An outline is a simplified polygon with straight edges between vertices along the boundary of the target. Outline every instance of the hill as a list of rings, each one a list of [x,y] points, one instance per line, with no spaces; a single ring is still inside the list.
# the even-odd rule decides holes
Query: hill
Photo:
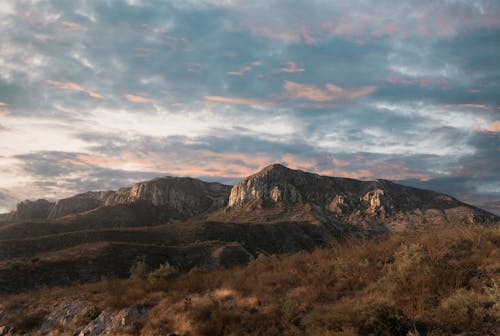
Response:
[[[144,260],[148,267],[155,268],[166,261],[183,271],[196,267],[207,270],[240,263],[247,263],[261,255],[291,253],[335,246],[349,239],[371,238],[414,231],[429,226],[459,226],[468,225],[493,226],[499,223],[499,217],[475,207],[461,202],[450,196],[430,191],[407,187],[385,180],[366,181],[324,176],[291,169],[275,163],[241,181],[233,187],[187,178],[166,177],[138,183],[131,187],[113,191],[88,192],[51,203],[46,201],[24,202],[10,215],[10,219],[0,224],[0,292],[20,292],[34,287],[68,285],[78,281],[84,282],[97,281],[102,276],[124,278],[137,259]]]

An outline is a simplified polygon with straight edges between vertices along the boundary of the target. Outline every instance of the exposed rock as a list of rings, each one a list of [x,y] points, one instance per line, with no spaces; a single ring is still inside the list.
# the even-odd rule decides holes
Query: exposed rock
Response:
[[[52,330],[59,326],[64,327],[69,327],[71,323],[75,318],[77,316],[88,309],[92,305],[88,302],[80,301],[71,300],[73,301],[65,301],[55,304],[48,309],[49,313],[45,318],[38,331],[43,334],[49,333]]]
[[[46,219],[50,211],[54,204],[44,199],[39,199],[35,201],[26,200],[17,204],[15,212],[11,212],[9,216],[7,216],[8,220],[31,220]]]
[[[302,201],[303,197],[294,185],[289,182],[287,178],[290,170],[279,164],[276,164],[265,168],[262,171],[247,178],[235,185],[231,190],[228,203],[228,208],[242,207],[249,204],[253,204],[260,206],[259,202],[269,201],[275,203],[282,201],[293,203]]]
[[[334,199],[326,206],[326,209],[331,212],[338,214],[336,215],[341,215],[344,213],[348,212],[350,209],[349,203],[345,197],[341,195],[335,195]]]
[[[223,208],[226,204],[231,187],[218,183],[210,183],[191,178],[163,177],[135,184],[128,188],[122,188],[117,191],[100,191],[83,193],[59,200],[54,204],[45,200],[31,201],[27,200],[18,204],[16,211],[6,214],[0,214],[0,221],[46,219],[53,219],[84,212],[110,205],[129,204],[141,201],[149,202],[155,206],[163,207],[185,217],[189,217]]]
[[[126,308],[116,312],[103,312],[86,326],[81,329],[77,335],[82,336],[91,336],[110,335],[117,332],[119,329],[127,326],[141,317],[149,310],[149,307],[139,306],[134,306],[132,307]]]
[[[498,222],[498,217],[487,212],[461,202],[449,196],[431,191],[402,186],[386,180],[362,181],[346,178],[329,177],[287,168],[278,164],[274,164],[243,180],[232,188],[226,210],[228,217],[234,221],[238,220],[236,213],[241,217],[248,217],[247,212],[259,209],[256,220],[267,220],[271,217],[265,214],[273,214],[280,210],[279,217],[281,221],[300,220],[308,220],[307,212],[321,223],[328,225],[332,223],[348,225],[362,229],[402,229],[425,223],[451,223],[455,224],[466,223],[488,224]],[[300,210],[300,217],[291,214]]]
[[[103,192],[88,192],[63,199],[56,202],[56,203],[50,212],[47,218],[55,218],[62,217],[68,215],[86,211],[94,209],[104,205],[107,198],[111,196],[115,192],[109,191],[105,191]]]
[[[5,326],[0,326],[0,336],[5,336],[9,334],[10,328],[11,327]]]
[[[190,216],[221,208],[225,206],[229,192],[232,187],[221,184],[204,182],[200,180],[190,178],[168,177],[154,179],[149,181],[138,183],[129,188],[123,188],[108,197],[105,203],[106,205],[130,203],[140,200],[148,201],[157,206],[166,206],[182,214]]]
[[[367,214],[372,215],[376,214],[385,213],[385,206],[384,208],[385,203],[384,190],[380,189],[377,189],[370,191],[364,195],[360,200],[364,201],[368,203],[368,208],[365,210]]]

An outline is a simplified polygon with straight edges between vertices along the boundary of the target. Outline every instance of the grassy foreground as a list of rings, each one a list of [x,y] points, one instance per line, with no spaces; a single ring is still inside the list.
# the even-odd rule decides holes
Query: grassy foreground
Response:
[[[117,310],[135,305],[148,306],[148,312],[130,326],[116,331],[116,335],[165,335],[171,332],[187,335],[472,335],[496,335],[500,333],[500,227],[469,226],[465,227],[428,228],[417,232],[394,235],[374,240],[358,240],[346,241],[334,247],[284,256],[260,256],[247,266],[209,271],[194,270],[181,274],[167,264],[156,270],[148,270],[146,265],[140,262],[133,266],[130,280],[103,280],[98,283],[61,288],[47,289],[0,298],[0,309],[4,314],[3,320],[20,331],[36,333],[37,327],[48,312],[47,307],[62,300],[84,300],[92,303],[94,310],[74,321],[74,325],[81,325],[91,320],[101,311]],[[64,335],[71,332],[63,327],[54,330],[53,335]]]

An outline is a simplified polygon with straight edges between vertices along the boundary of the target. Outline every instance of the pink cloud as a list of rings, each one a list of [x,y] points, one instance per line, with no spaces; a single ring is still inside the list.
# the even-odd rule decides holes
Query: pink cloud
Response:
[[[496,120],[489,125],[488,130],[490,132],[500,132],[500,120]]]
[[[272,106],[277,105],[277,102],[270,100],[261,99],[247,98],[226,97],[222,96],[205,96],[205,101],[218,103],[231,104],[241,105],[260,106]]]
[[[89,97],[100,99],[104,99],[104,97],[100,94],[96,92],[89,90],[87,90],[82,87],[78,84],[74,82],[67,81],[63,81],[45,80],[45,83],[53,87],[58,89],[82,92],[86,93]]]
[[[255,67],[262,65],[262,62],[260,61],[255,61],[248,64],[238,71],[231,71],[226,73],[233,76],[240,76],[251,70]]]
[[[137,103],[147,104],[152,103],[152,100],[148,98],[135,94],[126,94],[125,97],[128,101],[132,102]]]
[[[80,25],[74,22],[66,20],[60,22],[61,26],[69,30],[78,30],[82,27]]]
[[[470,103],[466,103],[462,104],[451,104],[441,105],[445,108],[468,108],[477,109],[488,110],[488,106],[484,104]]]
[[[279,68],[274,70],[273,72],[282,73],[294,73],[303,72],[306,70],[303,68],[299,68],[295,63],[290,61],[291,62],[288,62],[286,67]]]
[[[284,88],[284,92],[287,97],[296,98],[306,98],[313,101],[319,101],[319,102],[336,100],[341,99],[354,99],[366,96],[376,91],[376,87],[372,86],[367,86],[349,89],[345,89],[330,83],[325,84],[325,88],[323,89],[319,87],[290,81],[285,81]]]

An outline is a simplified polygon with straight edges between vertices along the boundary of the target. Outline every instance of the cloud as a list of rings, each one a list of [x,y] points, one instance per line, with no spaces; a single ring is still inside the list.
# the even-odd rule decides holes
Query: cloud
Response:
[[[488,110],[489,108],[488,106],[484,104],[468,103],[465,103],[461,104],[447,104],[442,106],[445,108],[451,108],[449,109],[458,108],[466,108],[477,109]]]
[[[254,61],[245,66],[238,71],[234,71],[226,72],[230,75],[235,76],[240,76],[251,70],[255,67],[262,65],[262,62],[260,61]]]
[[[148,98],[135,94],[126,94],[125,97],[128,101],[136,103],[147,104],[152,103],[152,100]]]
[[[321,102],[326,101],[330,101],[340,99],[354,99],[369,95],[376,91],[376,87],[372,86],[367,86],[350,89],[345,89],[330,83],[325,84],[325,89],[322,89],[316,86],[289,81],[285,81],[284,86],[284,94],[291,98],[306,98],[313,101],[317,101]]]
[[[273,72],[280,73],[295,73],[304,72],[305,70],[305,69],[301,67],[299,68],[296,64],[296,63],[289,61],[291,62],[288,62],[286,67],[282,67],[277,69],[274,69]]]
[[[499,196],[490,189],[498,184],[498,121],[500,83],[498,69],[500,18],[498,6],[489,1],[406,2],[380,1],[374,4],[364,1],[291,1],[285,6],[279,1],[239,1],[199,0],[154,2],[140,1],[44,1],[13,1],[4,12],[0,5],[0,26],[3,38],[0,57],[0,100],[9,104],[0,107],[11,114],[1,119],[0,146],[0,188],[27,191],[26,195],[63,196],[75,191],[128,185],[140,179],[167,174],[190,175],[212,179],[235,180],[271,162],[280,161],[299,168],[336,175],[366,178],[412,179],[439,191],[446,191],[480,205]],[[126,94],[142,98],[127,100]]]
[[[96,92],[82,88],[80,85],[74,82],[65,81],[45,80],[45,83],[55,88],[66,90],[82,92],[86,93],[89,97],[100,99],[104,99],[104,97],[100,94]]]
[[[4,108],[8,105],[7,104],[3,102],[0,102],[0,118],[7,116],[9,113],[9,111],[5,109],[2,108]],[[4,129],[6,128],[1,128]]]
[[[500,132],[500,120],[495,120],[497,121],[493,121],[489,126],[487,130],[490,132]]]
[[[61,26],[69,30],[78,30],[82,27],[80,25],[74,22],[66,20],[64,20],[60,22]]]
[[[278,102],[270,100],[263,99],[241,98],[232,97],[216,96],[204,96],[205,101],[217,103],[228,104],[244,105],[255,106],[274,106],[278,105]]]

